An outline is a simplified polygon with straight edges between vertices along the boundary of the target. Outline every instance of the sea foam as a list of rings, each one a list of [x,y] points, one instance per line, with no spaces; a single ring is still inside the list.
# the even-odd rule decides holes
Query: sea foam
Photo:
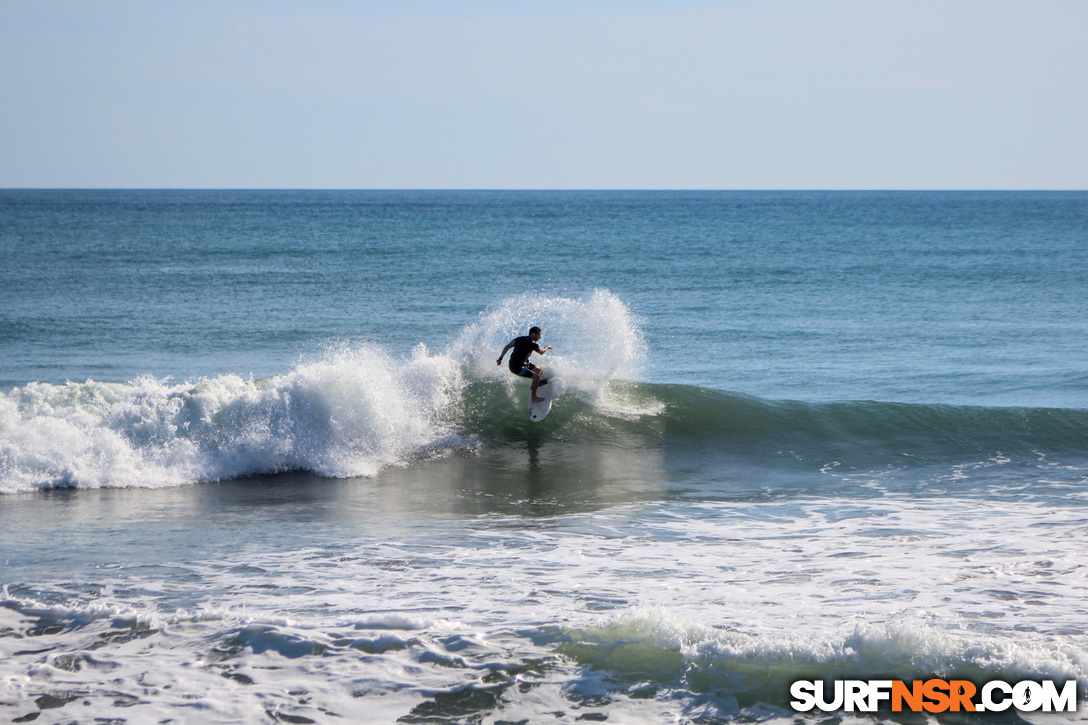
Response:
[[[441,440],[448,434],[442,418],[461,387],[459,369],[421,350],[405,361],[395,361],[380,350],[360,345],[299,366],[286,375],[256,381],[231,375],[178,384],[146,377],[122,385],[91,381],[61,385],[32,383],[0,397],[0,487],[6,492],[52,487],[161,486],[291,470],[305,470],[329,477],[367,476]]]
[[[0,395],[0,493],[59,487],[156,487],[297,470],[338,478],[372,476],[386,466],[403,463],[443,450],[473,447],[474,432],[460,425],[464,398],[472,385],[502,383],[515,404],[525,383],[494,363],[505,342],[536,324],[543,326],[554,349],[545,359],[549,374],[563,378],[565,391],[593,405],[608,405],[607,385],[618,373],[630,374],[641,353],[639,330],[625,304],[607,291],[599,291],[581,299],[525,295],[505,301],[462,330],[444,351],[431,351],[421,344],[399,359],[377,345],[345,342],[281,375],[256,380],[231,374],[180,383],[146,376],[126,383],[95,382],[56,384],[33,382]]]

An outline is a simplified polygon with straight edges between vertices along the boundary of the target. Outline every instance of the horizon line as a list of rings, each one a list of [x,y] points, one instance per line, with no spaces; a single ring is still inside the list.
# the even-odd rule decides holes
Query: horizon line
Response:
[[[109,186],[59,186],[29,187],[12,186],[0,187],[0,191],[178,191],[195,192],[221,191],[268,192],[517,192],[537,192],[616,193],[620,192],[679,193],[701,192],[716,193],[959,193],[1077,193],[1088,192],[1088,188],[946,188],[933,187],[875,188],[837,187],[809,188],[745,188],[737,187],[723,188],[701,187],[666,188],[633,187],[629,188],[577,187],[217,187],[151,186],[147,187]]]

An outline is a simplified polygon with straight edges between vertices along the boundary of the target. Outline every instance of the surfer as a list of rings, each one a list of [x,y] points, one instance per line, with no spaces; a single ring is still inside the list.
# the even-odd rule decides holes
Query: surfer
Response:
[[[543,370],[529,361],[530,355],[534,352],[543,355],[552,347],[548,344],[542,348],[536,343],[541,339],[542,332],[539,327],[534,326],[529,329],[529,335],[517,337],[505,346],[497,361],[497,365],[501,366],[504,357],[509,350],[513,348],[509,361],[509,369],[513,374],[533,380],[530,392],[531,401],[535,403],[543,402],[544,398],[535,395],[540,385],[546,384],[548,379],[542,377]]]

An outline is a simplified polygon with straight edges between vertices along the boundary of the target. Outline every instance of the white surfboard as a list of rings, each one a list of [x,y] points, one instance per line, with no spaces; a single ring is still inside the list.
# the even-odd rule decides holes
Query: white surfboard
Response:
[[[559,388],[558,381],[554,378],[550,378],[547,383],[540,385],[537,390],[537,395],[545,400],[541,402],[537,403],[532,402],[532,393],[529,394],[528,412],[530,421],[535,422],[540,422],[547,416],[550,411],[553,401],[557,397]]]

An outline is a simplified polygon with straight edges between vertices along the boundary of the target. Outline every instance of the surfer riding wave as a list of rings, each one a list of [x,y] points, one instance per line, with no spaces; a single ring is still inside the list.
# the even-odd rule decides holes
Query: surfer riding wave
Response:
[[[529,329],[529,335],[515,338],[504,347],[497,361],[497,365],[501,366],[503,359],[508,351],[513,349],[509,361],[509,368],[512,373],[521,377],[531,378],[533,380],[530,392],[530,400],[535,403],[543,402],[544,398],[537,396],[538,387],[547,383],[548,379],[542,377],[543,371],[540,367],[530,362],[529,357],[533,352],[542,355],[552,347],[548,344],[542,348],[537,344],[543,334],[539,327],[534,326]]]

